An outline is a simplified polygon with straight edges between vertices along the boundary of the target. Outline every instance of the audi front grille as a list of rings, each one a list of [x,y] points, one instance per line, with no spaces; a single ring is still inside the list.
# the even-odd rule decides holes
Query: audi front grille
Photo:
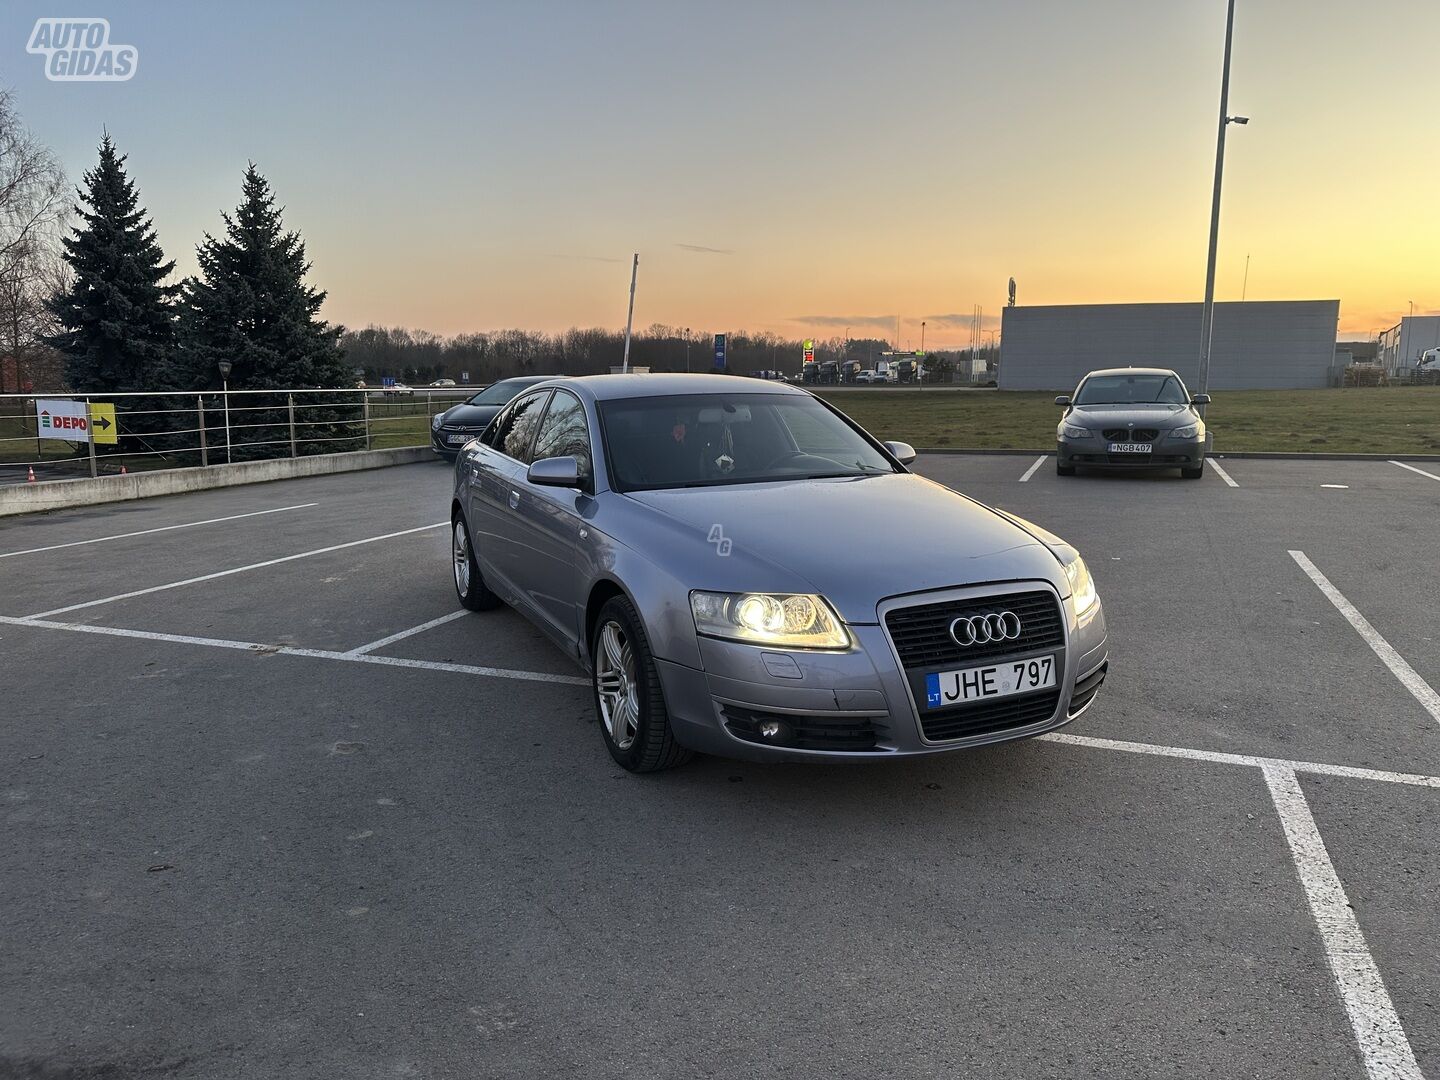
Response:
[[[885,626],[901,663],[924,738],[931,742],[959,740],[1042,724],[1055,715],[1063,689],[1066,667],[1066,636],[1063,611],[1055,593],[1046,589],[942,601],[892,609],[885,614]],[[976,701],[937,709],[925,709],[927,673],[983,666],[998,660],[1019,660],[1044,655],[1054,656],[1057,686],[997,699]],[[1017,636],[1006,635],[1000,640],[960,645],[949,631],[955,621],[1008,615],[1016,617],[1021,627]]]
[[[989,659],[1065,648],[1065,632],[1059,603],[1053,591],[1033,591],[935,603],[892,609],[886,616],[886,627],[904,668],[970,667]],[[1020,618],[1021,630],[1017,638],[961,647],[950,635],[950,627],[954,620],[1010,612]]]

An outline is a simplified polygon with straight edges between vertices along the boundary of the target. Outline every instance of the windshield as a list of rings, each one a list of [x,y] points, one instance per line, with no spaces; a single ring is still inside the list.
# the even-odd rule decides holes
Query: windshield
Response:
[[[520,380],[505,380],[491,385],[470,399],[466,404],[473,405],[504,405],[516,396],[530,384]]]
[[[622,491],[850,476],[895,472],[894,466],[871,443],[818,401],[806,395],[710,394],[626,399],[602,402],[600,410],[613,486]]]
[[[1092,376],[1084,380],[1074,399],[1075,405],[1116,404],[1188,404],[1189,399],[1183,386],[1175,375],[1145,374],[1123,375]]]

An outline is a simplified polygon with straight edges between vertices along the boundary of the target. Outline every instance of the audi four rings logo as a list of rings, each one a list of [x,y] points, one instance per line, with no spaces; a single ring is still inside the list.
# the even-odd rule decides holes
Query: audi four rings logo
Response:
[[[956,643],[963,647],[1019,639],[1023,627],[1018,616],[1011,611],[954,619],[948,631]]]

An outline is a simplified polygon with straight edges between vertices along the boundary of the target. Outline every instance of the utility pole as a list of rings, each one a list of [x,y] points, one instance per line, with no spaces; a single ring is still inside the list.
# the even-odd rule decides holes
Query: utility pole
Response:
[[[629,305],[625,335],[622,365],[622,373],[629,373],[629,360],[636,282],[638,274],[638,253],[634,253],[632,267],[632,279],[630,284]]]
[[[1232,47],[1235,0],[1228,0],[1214,182],[1204,305],[1202,311],[1201,343],[1198,393],[1207,393],[1213,335],[1214,293],[1226,132],[1230,123],[1247,124],[1248,117],[1228,116],[1228,100]],[[1206,406],[1200,406],[1199,411],[1204,414]]]

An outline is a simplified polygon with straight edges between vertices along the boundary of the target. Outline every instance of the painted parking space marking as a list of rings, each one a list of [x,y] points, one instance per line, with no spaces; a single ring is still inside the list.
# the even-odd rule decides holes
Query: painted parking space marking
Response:
[[[446,521],[326,547],[229,569],[173,582],[88,601],[42,612],[25,617],[31,619],[44,619],[62,614],[230,576],[324,554],[441,528],[448,528],[450,523]]]
[[[1351,603],[1339,591],[1302,551],[1292,550],[1288,553],[1405,687],[1436,721],[1440,723],[1440,696],[1404,659]]]
[[[82,540],[23,550],[0,553],[0,559],[23,555],[34,554],[117,540],[233,521],[313,507],[319,504],[312,502],[216,518]]]
[[[1218,462],[1213,458],[1208,458],[1207,460],[1210,466],[1230,488],[1239,488],[1238,484]]]
[[[1020,478],[1018,482],[1028,482],[1035,473],[1048,458],[1048,455],[1043,455],[1035,461]]]
[[[1379,1080],[1423,1080],[1418,1063],[1321,836],[1295,772],[1269,764],[1262,770],[1279,817],[1341,998],[1352,1027],[1369,1078]]]
[[[43,619],[0,616],[0,624],[62,631],[223,649],[255,653],[340,661],[519,680],[589,687],[590,679],[550,673],[380,656],[370,654],[274,645],[265,643],[174,634],[95,625],[49,621]]]
[[[1037,736],[1036,740],[1097,749],[1263,769],[1269,767],[1299,772],[1430,788],[1440,790],[1440,776],[1404,773],[1353,766],[1275,758],[1218,751],[1213,751],[1054,732]]]
[[[301,657],[354,662],[590,687],[589,678],[482,666],[378,656],[368,653],[272,645],[260,642],[213,638],[23,617],[0,615],[0,625],[23,627]],[[1368,768],[1162,745],[1054,732],[1037,736],[1035,740],[1088,748],[1257,768],[1273,767],[1298,772],[1440,789],[1440,776],[1394,772]]]
[[[466,617],[470,612],[462,609],[398,632],[347,651],[346,656],[357,656],[365,654],[456,620]]]
[[[1436,481],[1440,481],[1440,475],[1416,467],[1399,461],[1390,460],[1389,463]]]
[[[1328,483],[1320,485],[1322,489],[1333,489],[1348,490],[1350,485],[1342,484],[1335,484]]]

